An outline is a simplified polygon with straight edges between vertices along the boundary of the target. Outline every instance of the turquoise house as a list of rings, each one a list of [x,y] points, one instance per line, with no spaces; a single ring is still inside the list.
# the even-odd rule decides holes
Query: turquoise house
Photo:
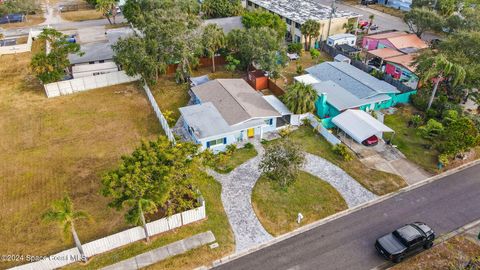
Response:
[[[316,102],[316,113],[322,120],[322,122],[326,128],[331,128],[335,126],[331,121],[332,118],[349,109],[359,109],[365,111],[374,111],[388,108],[400,103],[408,103],[411,95],[417,92],[413,91],[403,93],[393,86],[384,81],[380,80],[361,70],[347,63],[341,62],[325,62],[321,64],[305,69],[309,73],[296,80],[311,85],[318,92],[318,98]]]

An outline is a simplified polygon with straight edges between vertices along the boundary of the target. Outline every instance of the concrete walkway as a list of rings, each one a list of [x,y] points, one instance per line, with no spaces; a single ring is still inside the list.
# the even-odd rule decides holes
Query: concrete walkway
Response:
[[[264,228],[258,219],[251,205],[251,196],[253,188],[261,173],[258,166],[264,153],[264,148],[256,139],[253,143],[258,152],[257,156],[249,160],[235,169],[230,174],[220,174],[212,170],[207,171],[222,184],[222,192],[221,197],[223,205],[235,236],[236,252],[242,251],[272,239],[272,237]],[[367,190],[340,168],[320,157],[309,154],[306,154],[306,162],[304,166],[304,170],[309,173],[316,176],[329,183],[336,188],[346,201],[348,206],[351,207],[367,202],[376,198],[376,195]]]
[[[222,188],[221,199],[227,215],[235,237],[236,248],[236,252],[242,251],[254,246],[265,242],[273,238],[264,228],[256,216],[251,204],[251,198],[252,190],[261,173],[258,168],[258,165],[264,152],[263,146],[257,141],[252,141],[259,154],[254,158],[244,163],[228,174],[221,174],[209,169],[209,173],[222,184]]]
[[[306,161],[303,170],[331,184],[342,196],[345,200],[349,208],[351,208],[363,203],[369,202],[377,197],[376,195],[372,193],[362,186],[342,169],[322,158],[311,154],[306,153]]]
[[[121,261],[115,264],[102,268],[104,270],[121,270],[140,269],[156,263],[161,261],[169,257],[177,255],[182,254],[188,251],[213,242],[215,241],[215,237],[211,231],[207,231],[172,243],[168,245],[141,254],[129,259]]]

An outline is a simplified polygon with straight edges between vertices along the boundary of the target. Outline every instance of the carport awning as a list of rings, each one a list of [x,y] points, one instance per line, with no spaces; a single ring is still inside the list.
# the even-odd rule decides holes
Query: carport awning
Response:
[[[337,116],[332,119],[332,122],[338,127],[359,143],[374,135],[377,135],[384,132],[394,132],[393,130],[382,123],[364,111],[360,110],[346,110],[346,111]]]

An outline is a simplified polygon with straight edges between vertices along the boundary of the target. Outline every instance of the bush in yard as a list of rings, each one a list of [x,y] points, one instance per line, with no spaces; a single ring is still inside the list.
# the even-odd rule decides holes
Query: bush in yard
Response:
[[[431,140],[440,136],[444,130],[444,128],[443,124],[434,119],[429,119],[431,120],[428,120],[427,124],[418,128],[420,133],[423,138]]]
[[[351,154],[346,145],[340,143],[332,147],[333,152],[341,157],[345,161],[349,161],[353,160],[353,158]]]
[[[292,130],[290,126],[286,126],[288,127],[281,129],[279,132],[279,134],[281,137],[285,137],[289,135],[292,131]]]
[[[311,48],[309,52],[310,52],[311,58],[317,63],[321,55],[320,51],[314,48]]]
[[[300,56],[302,55],[303,47],[304,46],[300,43],[289,43],[287,49],[288,53],[295,53],[299,55]]]
[[[245,150],[246,149],[253,149],[254,147],[252,143],[248,142],[244,145]]]
[[[287,139],[276,141],[266,147],[264,156],[259,164],[259,168],[264,175],[271,180],[277,182],[281,187],[285,188],[297,178],[300,169],[303,165],[305,161],[305,157],[304,154],[299,146],[293,142]]]
[[[410,120],[409,125],[414,126],[412,127],[416,128],[422,124],[423,120],[421,116],[417,114],[418,115],[413,115]]]
[[[453,156],[460,155],[474,147],[478,145],[480,139],[479,132],[476,127],[473,121],[466,117],[462,117],[452,121],[452,122],[447,125],[443,132],[442,140],[439,144],[439,149],[443,154],[447,154]]]
[[[296,72],[298,75],[302,75],[304,73],[304,69],[302,65],[298,64],[296,67]]]
[[[237,149],[237,145],[235,144],[230,144],[226,146],[226,152],[229,156],[230,155],[234,154]]]
[[[306,126],[310,126],[311,124],[311,120],[308,118],[306,117],[302,119],[302,125]]]

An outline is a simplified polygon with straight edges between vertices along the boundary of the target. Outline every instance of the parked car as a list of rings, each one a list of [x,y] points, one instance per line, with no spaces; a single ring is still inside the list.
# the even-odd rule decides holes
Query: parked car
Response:
[[[424,223],[420,222],[415,222],[404,226],[387,235],[381,237],[376,240],[375,247],[380,254],[389,260],[391,260],[396,263],[400,262],[408,255],[418,252],[422,249],[428,249],[432,247],[435,236],[434,231]]]
[[[376,0],[361,0],[361,4],[363,5],[367,5],[367,6],[371,4],[376,4],[379,2]]]
[[[366,146],[374,146],[378,144],[379,140],[377,136],[374,135],[370,137],[363,141],[362,144]]]

